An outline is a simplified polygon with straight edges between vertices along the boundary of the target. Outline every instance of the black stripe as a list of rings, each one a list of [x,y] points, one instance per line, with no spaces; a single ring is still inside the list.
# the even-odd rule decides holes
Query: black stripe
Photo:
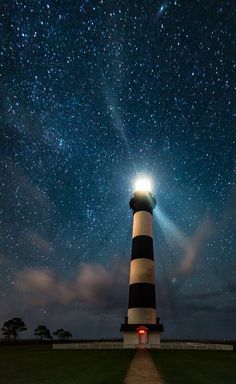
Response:
[[[129,286],[129,301],[128,308],[156,308],[155,293],[155,286],[154,284],[146,283],[134,283]]]
[[[138,328],[139,324],[128,324],[124,323],[126,324],[121,324],[120,332],[133,332],[137,331],[137,326]],[[150,332],[163,332],[164,330],[163,325],[158,323],[159,324],[141,324],[144,326],[149,329]]]
[[[146,211],[151,213],[152,215],[153,209],[154,209],[156,205],[156,201],[153,195],[149,192],[136,191],[130,201],[130,207],[133,211],[134,213],[140,211]]]
[[[142,236],[137,236],[133,238],[132,243],[132,247],[131,260],[141,258],[154,259],[153,254],[153,240],[151,237],[144,235],[140,235]]]

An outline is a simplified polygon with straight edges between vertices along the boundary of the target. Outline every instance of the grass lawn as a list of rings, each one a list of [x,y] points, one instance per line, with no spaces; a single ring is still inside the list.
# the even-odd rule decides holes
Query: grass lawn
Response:
[[[22,346],[13,347],[0,347],[0,384],[65,384],[120,384],[125,376],[130,361],[133,355],[132,351],[124,350],[69,350],[65,351],[61,350],[54,350],[49,346]]]
[[[160,351],[152,351],[151,354],[166,384],[236,384],[236,353],[228,351],[208,351],[176,350],[164,350]]]

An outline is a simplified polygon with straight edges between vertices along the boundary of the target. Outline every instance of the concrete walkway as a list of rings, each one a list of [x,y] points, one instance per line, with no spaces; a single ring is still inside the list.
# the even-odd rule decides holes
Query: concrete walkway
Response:
[[[129,367],[126,378],[124,379],[123,384],[165,384],[159,373],[152,359],[148,350],[146,349],[138,349],[135,354],[133,359]]]

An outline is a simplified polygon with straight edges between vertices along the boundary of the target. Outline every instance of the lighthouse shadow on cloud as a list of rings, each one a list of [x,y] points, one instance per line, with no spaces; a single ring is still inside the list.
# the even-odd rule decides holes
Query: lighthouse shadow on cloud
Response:
[[[139,179],[136,184],[136,189],[130,201],[130,207],[133,212],[132,245],[130,269],[129,290],[128,315],[125,320],[120,329],[123,334],[123,348],[160,348],[160,333],[164,331],[163,325],[159,323],[159,317],[157,317],[155,290],[155,274],[153,244],[153,211],[156,205],[156,201],[151,191],[151,187],[149,181],[144,179]]]

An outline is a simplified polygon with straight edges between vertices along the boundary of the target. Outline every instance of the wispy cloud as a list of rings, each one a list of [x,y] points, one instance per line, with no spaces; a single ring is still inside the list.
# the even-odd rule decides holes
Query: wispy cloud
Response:
[[[26,233],[25,237],[27,242],[34,248],[38,248],[41,252],[46,254],[50,254],[54,252],[54,248],[51,242],[49,241],[39,233],[32,231],[30,231]]]
[[[3,265],[7,264],[9,261],[9,260],[4,254],[0,254],[0,266]]]
[[[209,217],[205,217],[200,224],[189,240],[187,241],[184,256],[177,267],[175,274],[178,275],[183,275],[191,273],[193,271],[202,247],[208,239],[209,239],[213,232],[214,226],[212,220],[209,219]]]
[[[128,266],[123,262],[115,263],[109,268],[93,263],[83,263],[79,269],[78,274],[74,280],[58,278],[53,271],[44,269],[30,268],[25,269],[17,273],[15,285],[24,295],[25,300],[31,305],[46,305],[54,302],[56,303],[67,304],[77,300],[84,307],[89,309],[102,308],[111,308],[116,309],[125,305],[125,301],[128,282]]]

